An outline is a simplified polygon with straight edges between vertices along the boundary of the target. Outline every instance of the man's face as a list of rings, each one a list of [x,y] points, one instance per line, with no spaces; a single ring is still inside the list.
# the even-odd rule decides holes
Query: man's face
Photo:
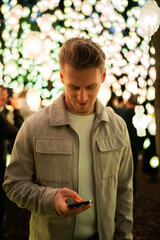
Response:
[[[101,85],[105,80],[106,72],[100,73],[100,70],[97,68],[89,68],[82,70],[78,70],[66,63],[64,67],[64,71],[60,73],[61,80],[64,85],[65,89],[65,103],[67,111],[77,115],[86,116],[92,114],[95,110],[95,104],[98,93]]]
[[[8,93],[6,89],[4,89],[0,88],[0,107],[2,107],[7,103],[8,99]]]

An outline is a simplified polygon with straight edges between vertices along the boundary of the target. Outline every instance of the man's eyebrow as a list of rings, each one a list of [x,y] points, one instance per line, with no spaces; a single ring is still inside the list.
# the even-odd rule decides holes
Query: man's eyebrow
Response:
[[[88,85],[89,86],[97,86],[98,84],[99,83],[95,83]]]
[[[89,88],[92,87],[90,88],[95,87],[99,84],[98,83],[94,83],[92,84],[91,84],[85,87],[85,88]],[[73,84],[69,84],[69,88],[70,87],[80,88],[81,87]]]
[[[79,86],[73,84],[69,84],[70,87],[78,87],[79,89]]]
[[[96,83],[86,86],[86,88],[93,88],[97,86],[98,84],[99,83]]]

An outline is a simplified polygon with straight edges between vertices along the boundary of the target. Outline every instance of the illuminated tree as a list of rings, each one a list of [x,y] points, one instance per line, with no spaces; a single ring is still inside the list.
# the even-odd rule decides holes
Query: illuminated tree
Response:
[[[2,32],[2,37],[4,44],[1,50],[2,60],[4,67],[3,71],[4,77],[1,84],[14,88],[15,93],[19,93],[24,87],[28,89],[33,88],[37,90],[42,100],[48,99],[52,100],[58,96],[64,89],[59,77],[58,51],[65,40],[71,37],[78,36],[90,37],[102,47],[107,57],[106,63],[107,71],[107,75],[106,80],[100,92],[99,96],[106,104],[113,92],[118,96],[122,96],[125,100],[129,97],[131,93],[138,94],[139,103],[143,105],[148,119],[148,130],[150,134],[155,135],[155,113],[154,109],[156,70],[155,69],[155,50],[151,41],[150,46],[147,41],[141,37],[140,32],[137,26],[137,21],[141,7],[145,4],[145,0],[84,0],[48,0],[30,1],[29,7],[27,1],[8,0],[4,0],[1,8],[1,12],[3,16],[5,28]]]

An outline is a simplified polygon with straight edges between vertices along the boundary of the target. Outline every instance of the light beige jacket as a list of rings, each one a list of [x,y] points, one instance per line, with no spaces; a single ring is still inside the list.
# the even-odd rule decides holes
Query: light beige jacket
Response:
[[[77,135],[71,127],[67,118],[62,94],[52,105],[41,110],[30,117],[25,121],[18,134],[15,142],[11,158],[11,162],[6,170],[5,181],[3,185],[9,199],[17,204],[19,207],[26,208],[31,211],[30,230],[30,235],[29,240],[71,240],[74,228],[75,217],[64,219],[57,215],[53,206],[53,198],[58,188],[65,187],[78,191],[78,148],[79,144]],[[104,107],[97,99],[96,106],[96,116],[93,127],[91,138],[91,146],[95,192],[97,219],[97,228],[100,240],[132,240],[132,210],[133,202],[132,173],[133,169],[131,149],[129,138],[125,122],[116,114],[111,109]]]

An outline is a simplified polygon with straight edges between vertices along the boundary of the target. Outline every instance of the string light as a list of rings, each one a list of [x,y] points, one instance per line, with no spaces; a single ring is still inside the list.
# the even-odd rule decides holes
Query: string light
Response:
[[[7,86],[11,86],[12,82],[17,81],[17,90],[23,87],[30,88],[35,87],[38,91],[42,99],[49,98],[54,99],[63,91],[63,87],[60,82],[59,76],[58,53],[61,46],[66,39],[78,36],[90,37],[101,46],[107,57],[106,61],[107,75],[106,77],[107,85],[106,89],[101,91],[104,104],[109,100],[111,89],[118,95],[126,99],[132,93],[140,94],[138,102],[142,104],[146,101],[153,101],[155,97],[154,83],[156,79],[155,62],[154,55],[156,50],[152,47],[150,48],[147,40],[142,38],[137,27],[137,20],[144,5],[146,5],[144,0],[134,0],[134,6],[129,9],[128,0],[87,0],[83,1],[79,0],[64,0],[64,12],[60,7],[60,0],[40,0],[31,8],[23,7],[15,1],[5,0],[5,4],[0,7],[5,20],[5,28],[2,33],[2,37],[5,45],[2,55],[4,64],[3,72],[4,76],[3,80]],[[49,95],[48,85],[53,86]],[[51,15],[48,10],[53,10]],[[124,19],[126,15],[129,19]]]
[[[142,9],[139,14],[138,23],[139,28],[140,28],[141,34],[143,37],[144,35],[149,42],[151,40],[151,36],[158,30],[160,23],[160,9],[157,4],[155,0],[148,0],[147,2]]]

